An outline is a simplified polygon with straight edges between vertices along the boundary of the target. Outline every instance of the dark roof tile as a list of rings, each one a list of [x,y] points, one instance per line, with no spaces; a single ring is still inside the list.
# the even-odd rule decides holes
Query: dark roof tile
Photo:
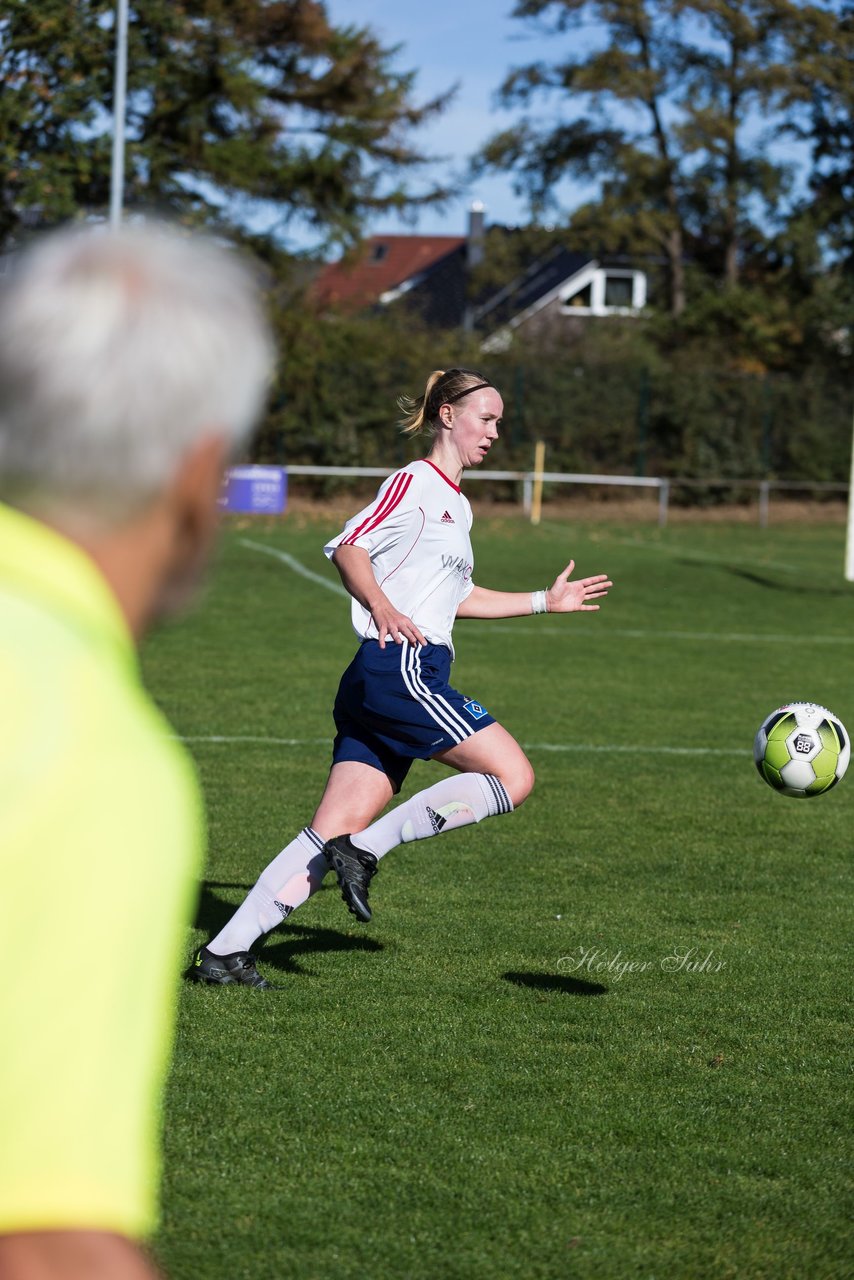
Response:
[[[382,295],[439,263],[445,257],[465,245],[465,236],[376,235],[367,239],[357,259],[351,262],[338,262],[327,265],[319,274],[313,288],[314,295],[321,303],[358,309],[377,302]]]

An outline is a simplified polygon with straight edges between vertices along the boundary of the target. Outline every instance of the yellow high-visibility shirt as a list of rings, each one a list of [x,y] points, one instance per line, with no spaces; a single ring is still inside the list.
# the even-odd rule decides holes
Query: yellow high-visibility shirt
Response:
[[[0,504],[0,964],[0,1232],[71,1228],[117,1232],[135,1239],[149,1234],[156,1222],[159,1173],[160,1097],[172,1044],[179,966],[203,851],[203,823],[199,789],[191,761],[142,687],[131,635],[114,596],[94,563],[81,549],[39,522]]]

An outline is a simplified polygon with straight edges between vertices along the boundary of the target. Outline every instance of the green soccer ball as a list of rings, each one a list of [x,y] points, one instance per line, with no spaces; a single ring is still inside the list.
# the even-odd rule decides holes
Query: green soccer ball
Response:
[[[847,732],[838,718],[824,707],[809,702],[795,702],[778,708],[763,721],[756,735],[754,743],[754,758],[761,777],[774,789],[789,797],[806,798],[823,794],[835,786],[845,773],[850,759],[850,744]]]

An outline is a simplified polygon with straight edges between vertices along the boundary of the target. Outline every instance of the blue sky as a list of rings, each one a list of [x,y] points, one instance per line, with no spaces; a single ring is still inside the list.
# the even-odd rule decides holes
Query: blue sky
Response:
[[[326,0],[327,11],[335,25],[369,26],[386,46],[402,45],[394,64],[400,71],[417,71],[415,99],[422,103],[459,85],[447,111],[418,133],[419,145],[427,154],[448,157],[436,169],[436,176],[444,182],[449,172],[462,172],[469,158],[491,135],[518,118],[519,112],[503,112],[496,107],[494,97],[509,68],[554,55],[555,38],[535,34],[527,24],[510,18],[514,0],[368,0]],[[464,234],[468,210],[473,199],[484,201],[488,221],[515,224],[528,221],[524,202],[514,195],[509,178],[491,177],[478,183],[441,212],[429,209],[420,214],[415,229],[427,234]],[[413,229],[387,216],[368,230],[389,232]],[[579,202],[582,189],[568,187],[563,194],[568,208]]]
[[[434,176],[441,184],[465,172],[469,158],[495,133],[520,119],[522,109],[502,110],[496,104],[497,91],[511,68],[542,60],[550,62],[566,54],[569,40],[577,52],[580,45],[599,45],[602,33],[591,24],[571,34],[549,35],[542,27],[510,17],[516,0],[380,0],[324,0],[334,25],[368,27],[386,47],[400,46],[393,63],[400,72],[415,71],[414,101],[421,103],[457,88],[445,112],[423,127],[412,140],[426,154],[438,157]],[[508,176],[491,176],[468,188],[441,210],[425,207],[413,224],[386,215],[365,227],[368,233],[419,231],[426,234],[465,234],[471,201],[480,200],[485,205],[487,222],[515,225],[530,221],[525,202],[515,194]],[[806,163],[806,147],[761,140],[766,121],[754,114],[743,137],[778,158]],[[598,183],[583,184],[567,180],[556,191],[560,207],[555,220],[597,194]],[[534,114],[554,117],[561,108],[557,95],[536,100]],[[692,18],[694,39],[716,42],[706,25]]]

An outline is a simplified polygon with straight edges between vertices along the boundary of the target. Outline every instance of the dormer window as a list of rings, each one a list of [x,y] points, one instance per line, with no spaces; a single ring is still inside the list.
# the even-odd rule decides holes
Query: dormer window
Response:
[[[606,272],[604,284],[604,307],[609,308],[630,308],[634,305],[633,294],[633,278],[631,274],[616,274],[612,272]]]
[[[377,264],[382,262],[387,255],[388,249],[388,245],[381,242],[377,242],[372,245],[369,260],[370,264]]]
[[[564,314],[599,315],[633,315],[646,305],[646,277],[642,271],[627,269],[615,269],[592,266],[577,277],[574,289],[561,298],[561,307]]]
[[[590,309],[592,305],[592,283],[587,283],[586,285],[565,299],[563,304],[566,308],[571,309],[581,308]]]

